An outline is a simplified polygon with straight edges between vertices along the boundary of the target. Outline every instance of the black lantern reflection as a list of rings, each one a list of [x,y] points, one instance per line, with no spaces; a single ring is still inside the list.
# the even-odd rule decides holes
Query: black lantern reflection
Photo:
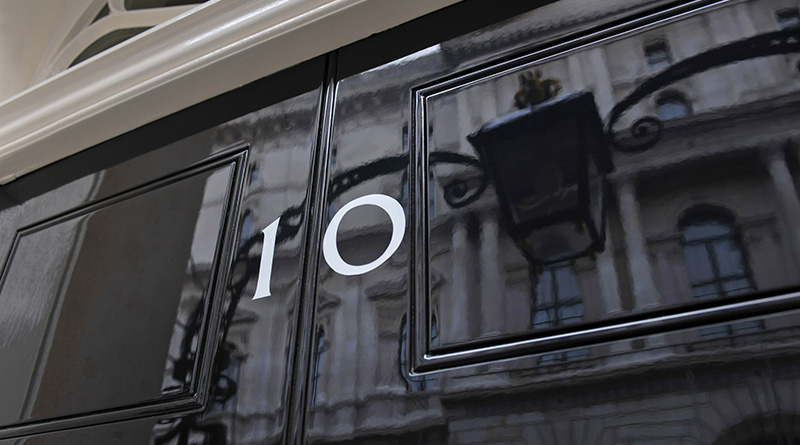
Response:
[[[606,176],[613,168],[608,141],[591,92],[579,92],[516,111],[486,123],[480,130],[467,138],[477,150],[487,173],[495,187],[506,224],[511,235],[532,264],[550,264],[602,251],[605,243],[605,227],[604,216],[607,191]]]

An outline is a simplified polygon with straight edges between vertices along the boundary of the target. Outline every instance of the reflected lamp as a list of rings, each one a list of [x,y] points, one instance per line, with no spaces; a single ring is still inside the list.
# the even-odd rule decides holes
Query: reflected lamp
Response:
[[[608,189],[606,175],[613,170],[608,141],[591,92],[578,92],[512,112],[488,122],[467,138],[477,151],[498,196],[504,222],[511,236],[532,264],[546,265],[603,251],[605,243],[605,209]]]

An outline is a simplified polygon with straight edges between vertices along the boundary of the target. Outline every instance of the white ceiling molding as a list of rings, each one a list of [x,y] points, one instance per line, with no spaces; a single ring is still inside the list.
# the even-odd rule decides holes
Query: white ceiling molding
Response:
[[[0,184],[9,182],[25,174],[94,145],[195,104],[258,79],[459,1],[453,0],[219,0],[206,3],[53,77],[46,80],[0,104]]]
[[[58,73],[68,68],[75,58],[91,44],[102,37],[114,31],[130,28],[143,28],[156,26],[192,9],[198,5],[163,8],[157,8],[129,11],[118,11],[112,7],[108,16],[88,26],[67,43],[59,52],[54,59],[47,74]]]

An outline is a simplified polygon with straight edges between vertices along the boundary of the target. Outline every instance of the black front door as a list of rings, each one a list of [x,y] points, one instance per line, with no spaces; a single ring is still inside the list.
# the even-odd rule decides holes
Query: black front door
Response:
[[[545,3],[511,2],[501,12],[496,5],[467,1],[354,44],[156,122],[18,180],[0,190],[0,248],[7,253],[0,290],[0,443],[553,443],[794,443],[800,441],[796,323],[800,302],[800,201],[797,190],[800,21],[796,4],[782,0],[668,2],[563,0]]]

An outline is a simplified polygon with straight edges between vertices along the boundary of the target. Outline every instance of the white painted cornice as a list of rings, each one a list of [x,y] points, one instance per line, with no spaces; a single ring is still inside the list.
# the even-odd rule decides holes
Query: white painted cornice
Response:
[[[452,0],[218,0],[206,3],[45,81],[11,98],[0,104],[0,183],[6,183],[34,170],[182,109],[276,72],[459,1]]]

